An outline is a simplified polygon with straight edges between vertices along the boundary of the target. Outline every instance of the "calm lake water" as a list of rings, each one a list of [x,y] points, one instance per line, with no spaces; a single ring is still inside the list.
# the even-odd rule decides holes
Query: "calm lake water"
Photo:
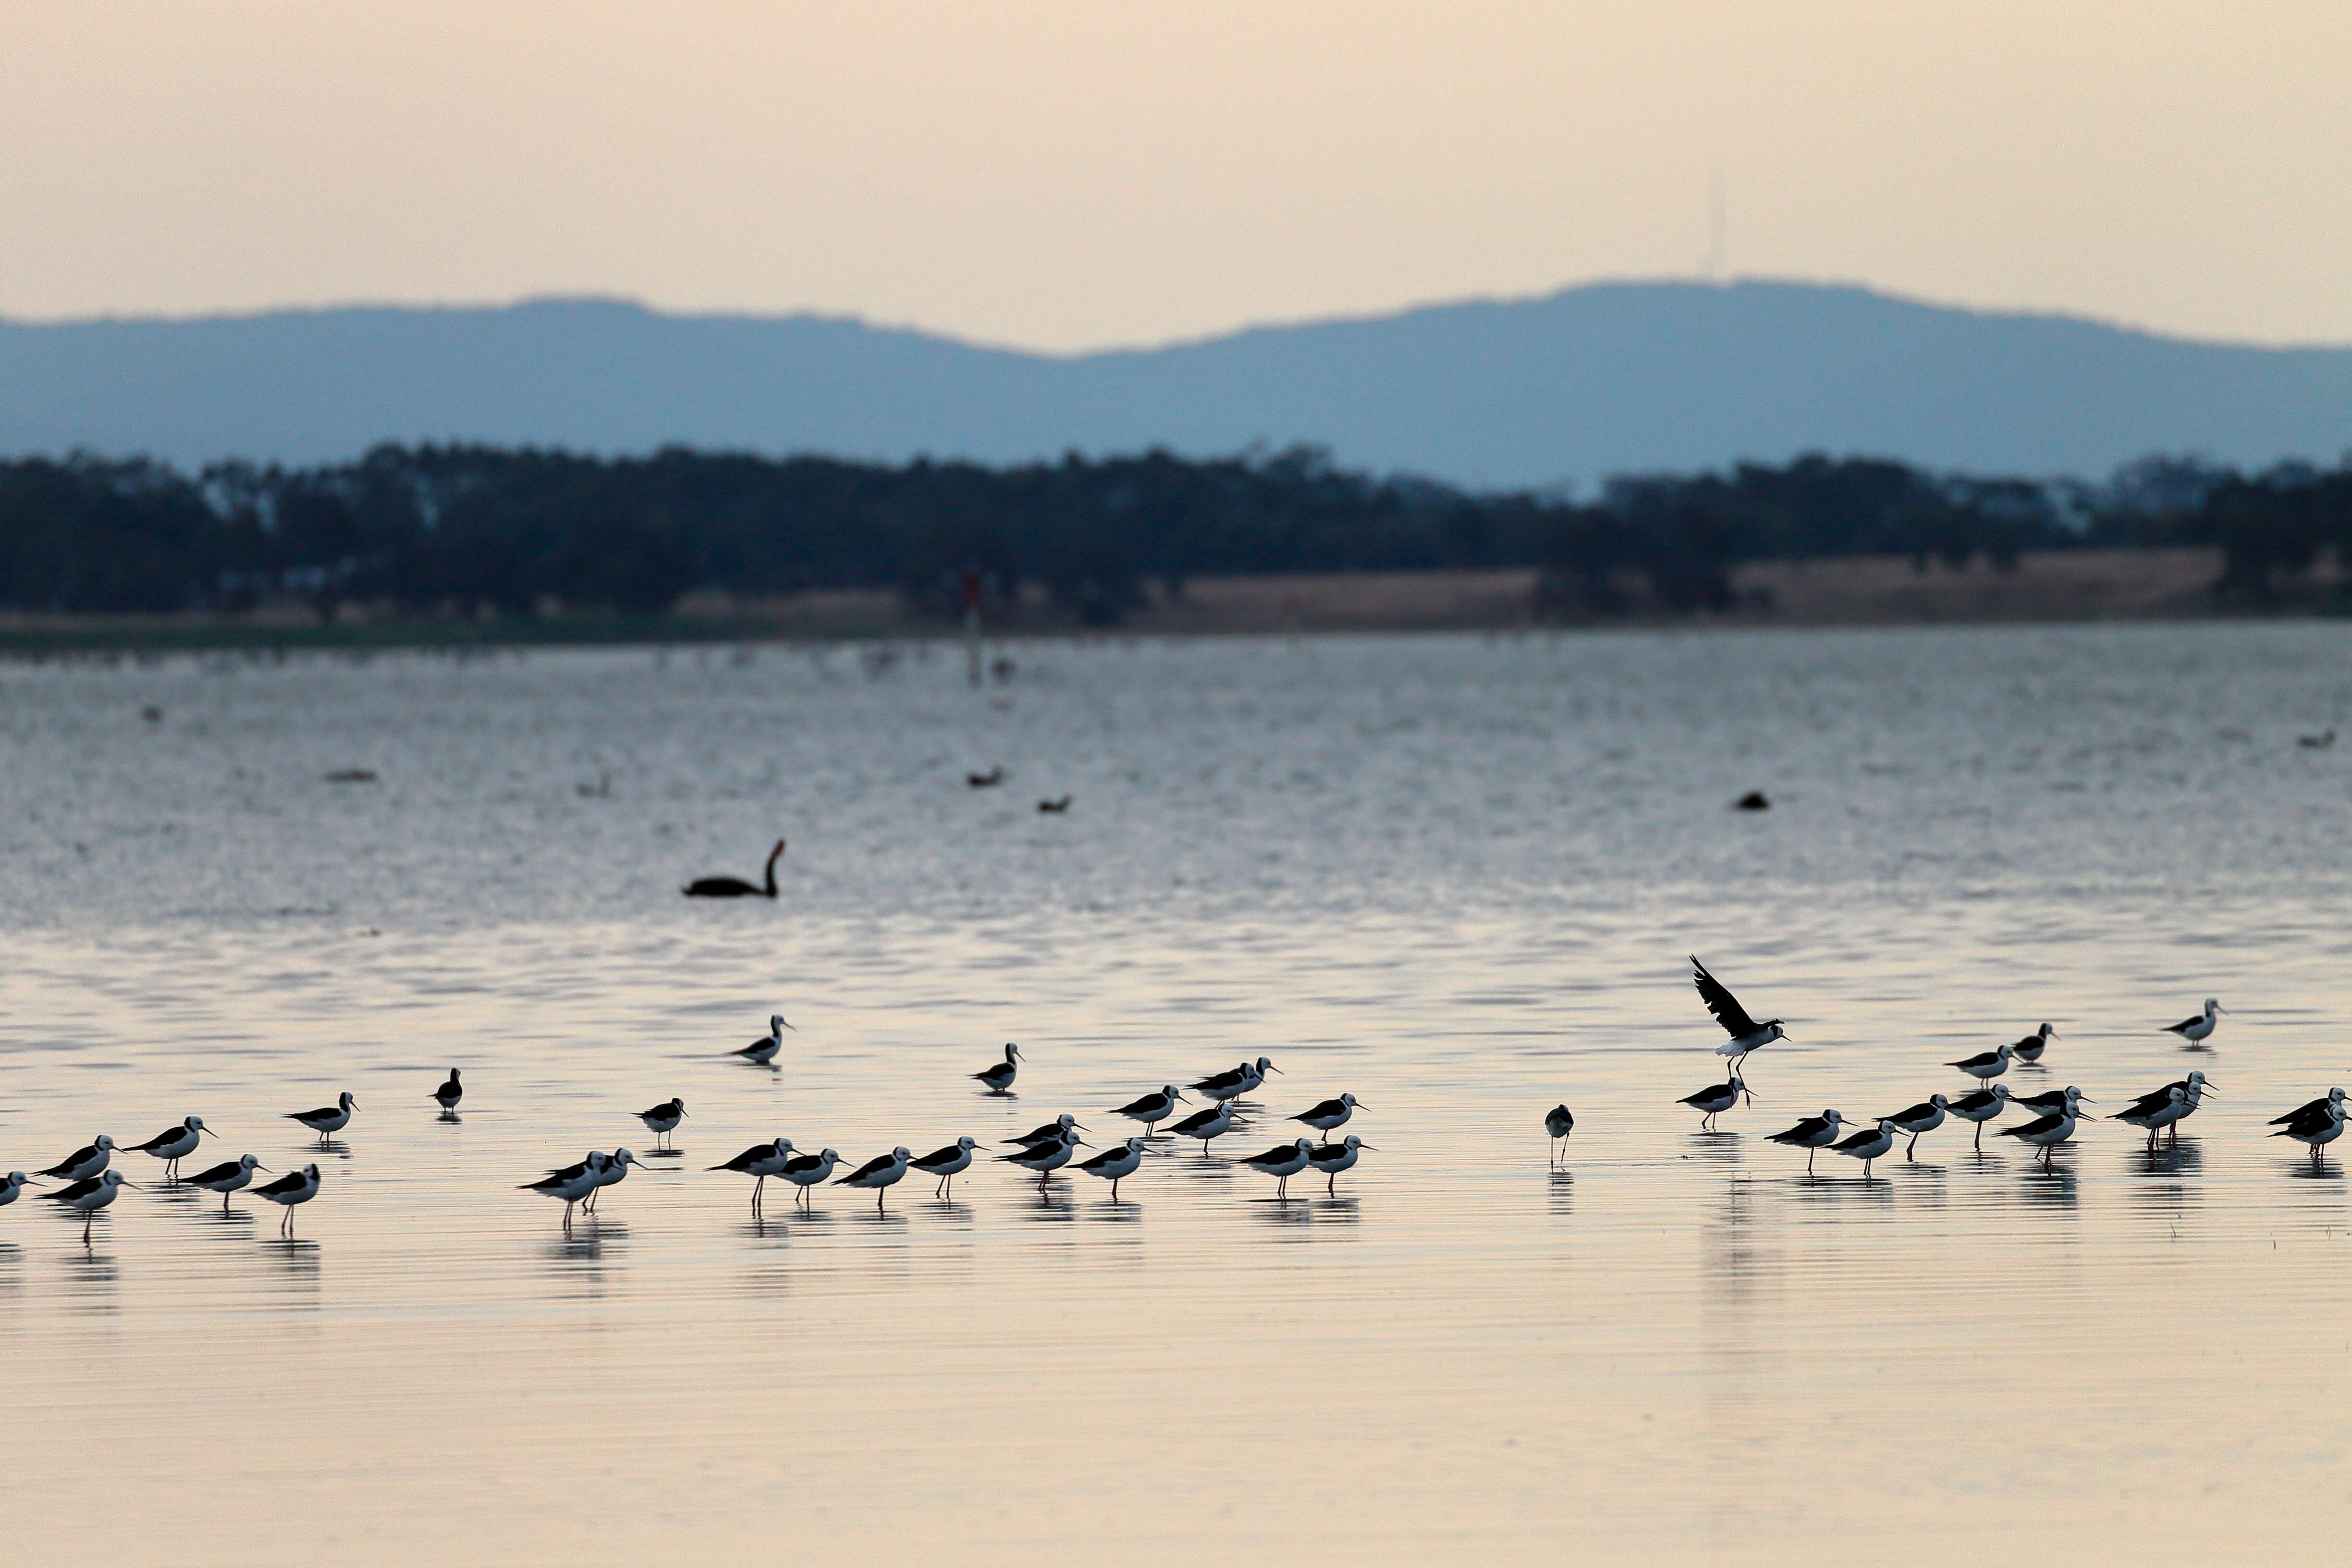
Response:
[[[278,1171],[317,1158],[327,1184],[280,1242],[275,1206],[172,1189],[146,1155],[93,1234],[30,1196],[0,1213],[0,1425],[11,1444],[10,1563],[355,1563],[1174,1559],[1215,1563],[1890,1562],[2273,1563],[2335,1550],[2352,1499],[2352,1192],[2263,1123],[2352,1074],[2352,626],[2307,625],[1017,646],[1015,677],[975,694],[951,652],[616,652],[0,668],[0,1163],[37,1170],[101,1131],[134,1142],[192,1112]],[[1212,1152],[1162,1140],[1121,1190],[982,1163],[937,1202],[927,1180],[749,1217],[747,1181],[704,1168],[776,1134],[851,1156],[1007,1135],[1070,1110],[1108,1142],[1110,1105],[1266,1053],[1286,1071]],[[2127,1127],[2090,1122],[2045,1175],[2011,1142],[1948,1126],[1876,1172],[1764,1140],[1825,1105],[1868,1116],[1966,1083],[1944,1064],[2048,1020],[2062,1033],[2021,1092],[2078,1084],[2106,1110],[2200,1065],[2221,1091],[2158,1157]],[[1756,1100],[1707,1136],[1675,1100],[1719,1075],[1685,954],[1795,1033],[1750,1062]],[[1282,1115],[1349,1089],[1376,1150],[1338,1184],[1274,1185],[1233,1162],[1297,1131]],[[593,1147],[653,1145],[633,1111],[676,1094],[690,1111],[676,1142],[576,1227],[518,1184]],[[777,902],[688,903],[693,875],[751,874],[778,833],[792,838]],[[349,1089],[359,1114],[323,1153],[283,1117]],[[2205,1053],[2158,1031],[2211,994],[2231,1010]],[[774,1071],[728,1058],[776,1010],[797,1025]],[[1565,1171],[1548,1170],[1541,1112],[1564,1098],[1580,1117]],[[968,1081],[1014,1039],[1030,1054],[1013,1100]],[[426,1094],[453,1064],[468,1086],[461,1121],[442,1121]]]

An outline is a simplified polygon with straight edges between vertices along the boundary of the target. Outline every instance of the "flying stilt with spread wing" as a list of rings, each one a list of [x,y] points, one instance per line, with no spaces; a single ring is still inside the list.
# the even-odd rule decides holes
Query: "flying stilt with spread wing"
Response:
[[[1720,982],[1693,955],[1694,984],[1707,1009],[1730,1037],[1714,1048],[1717,1054],[1728,1058],[1733,1073],[1739,1073],[1749,1052],[1773,1041],[1788,1038],[1779,1017],[1758,1022]]]

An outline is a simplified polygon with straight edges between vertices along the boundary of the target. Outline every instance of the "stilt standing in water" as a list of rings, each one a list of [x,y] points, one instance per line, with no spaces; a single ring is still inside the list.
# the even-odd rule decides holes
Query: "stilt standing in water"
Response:
[[[430,1095],[446,1113],[455,1113],[464,1093],[460,1079],[459,1069],[452,1068],[446,1081]]]
[[[769,1065],[782,1049],[782,1032],[792,1027],[780,1014],[771,1016],[769,1035],[756,1039],[731,1053],[748,1062],[757,1065]]]
[[[1906,1162],[1913,1159],[1918,1136],[1940,1127],[1946,1119],[1948,1108],[1947,1098],[1939,1092],[1930,1096],[1929,1100],[1908,1108],[1883,1120],[1911,1137],[1906,1154]]]
[[[1111,1181],[1111,1202],[1118,1202],[1118,1182],[1137,1170],[1144,1152],[1145,1140],[1140,1137],[1130,1137],[1122,1146],[1105,1151],[1080,1163],[1077,1168],[1087,1174]]]
[[[1544,1124],[1549,1136],[1551,1163],[1556,1165],[1564,1160],[1566,1143],[1572,1132],[1575,1117],[1563,1101],[1556,1106],[1544,1117]]]
[[[333,1133],[340,1131],[348,1124],[356,1107],[353,1096],[348,1090],[339,1094],[337,1105],[295,1113],[287,1113],[288,1119],[295,1120],[317,1134],[321,1146],[326,1144]]]
[[[883,1211],[887,1188],[904,1177],[911,1161],[910,1151],[904,1146],[898,1146],[888,1154],[873,1159],[847,1176],[839,1179],[838,1184],[848,1184],[857,1188],[876,1190],[877,1198],[877,1215]]]
[[[187,1184],[223,1194],[223,1214],[230,1213],[228,1195],[248,1185],[256,1171],[265,1169],[252,1153],[246,1153],[238,1161],[213,1166],[187,1179]]]
[[[179,1126],[168,1129],[136,1148],[163,1161],[166,1178],[176,1180],[178,1161],[198,1147],[201,1135],[208,1131],[200,1116],[188,1116]]]
[[[314,1198],[320,1189],[320,1175],[317,1163],[308,1163],[300,1172],[289,1173],[264,1186],[255,1189],[257,1195],[282,1205],[285,1211],[281,1230],[282,1235],[291,1238],[295,1207]]]
[[[1336,1176],[1352,1168],[1357,1163],[1360,1151],[1378,1152],[1373,1146],[1364,1143],[1359,1136],[1349,1133],[1341,1143],[1319,1145],[1309,1152],[1308,1162],[1312,1170],[1327,1175],[1327,1195],[1336,1196]]]
[[[656,1137],[656,1152],[663,1148],[663,1142],[687,1116],[681,1099],[673,1099],[637,1113],[639,1119]]]
[[[1011,1090],[1017,1074],[1020,1057],[1017,1045],[1006,1043],[1003,1060],[970,1076],[982,1083],[992,1094],[1005,1094]]]
[[[1717,1130],[1713,1124],[1717,1116],[1738,1103],[1744,1086],[1737,1074],[1732,1074],[1725,1083],[1713,1085],[1676,1101],[1703,1111],[1700,1131],[1711,1132]]]
[[[1803,1147],[1809,1150],[1807,1174],[1813,1174],[1813,1157],[1821,1148],[1832,1145],[1841,1134],[1843,1121],[1841,1113],[1833,1109],[1827,1109],[1818,1117],[1806,1118],[1781,1132],[1770,1135],[1770,1141],[1790,1147]]]
[[[1873,1163],[1890,1150],[1896,1135],[1896,1128],[1891,1120],[1881,1119],[1874,1128],[1859,1131],[1834,1146],[1834,1152],[1863,1160],[1865,1180],[1870,1180]]]
[[[2055,1030],[2050,1023],[2043,1022],[2036,1033],[2027,1036],[2013,1044],[2012,1050],[2016,1058],[2029,1064],[2039,1063],[2043,1054],[2048,1041],[2055,1037]]]
[[[2216,1015],[2226,1012],[2213,997],[2207,997],[2201,1014],[2191,1016],[2165,1028],[2165,1032],[2174,1033],[2191,1044],[2203,1043],[2213,1032],[2217,1023]]]
[[[1982,1130],[1985,1122],[2000,1115],[2010,1103],[2011,1094],[2006,1085],[1995,1083],[1988,1089],[1981,1089],[1948,1103],[1949,1113],[1976,1123],[1976,1130],[1972,1148],[1980,1152]]]
[[[911,1162],[912,1169],[935,1176],[935,1197],[950,1197],[953,1177],[970,1167],[972,1162],[975,1140],[968,1135],[960,1137],[957,1142]]]
[[[82,1212],[86,1217],[82,1240],[86,1247],[90,1239],[90,1227],[96,1210],[111,1205],[122,1186],[134,1186],[117,1172],[106,1171],[97,1176],[76,1182],[59,1191],[41,1194],[46,1199]]]

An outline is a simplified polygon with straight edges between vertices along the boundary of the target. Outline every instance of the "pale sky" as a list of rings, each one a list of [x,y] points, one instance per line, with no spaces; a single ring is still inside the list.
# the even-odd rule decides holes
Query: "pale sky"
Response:
[[[0,314],[27,320],[360,301],[490,302],[552,293],[625,295],[671,309],[838,313],[1056,351],[1194,337],[1246,324],[1381,311],[1428,300],[1528,295],[1601,278],[1693,277],[1708,256],[1710,187],[1726,192],[1728,275],[1853,281],[1939,302],[2073,311],[2183,334],[2272,342],[2352,342],[2352,4],[2293,1],[1982,0],[1965,5],[1689,0],[1055,3],[1052,0],[568,3],[0,0]]]

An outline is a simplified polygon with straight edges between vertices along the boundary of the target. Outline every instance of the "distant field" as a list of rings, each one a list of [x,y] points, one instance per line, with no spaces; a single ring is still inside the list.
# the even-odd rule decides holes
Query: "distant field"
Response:
[[[1611,617],[1569,625],[1798,626],[2016,623],[2200,618],[2220,614],[2210,591],[2222,566],[2219,550],[2180,549],[2029,553],[2009,573],[1976,562],[1961,571],[1885,557],[1743,565],[1732,579],[1742,607],[1725,616]],[[348,648],[955,636],[956,626],[911,616],[888,590],[825,591],[757,602],[697,595],[667,616],[621,616],[573,614],[493,619],[350,617],[324,624],[305,616],[0,616],[0,654],[273,647]],[[1537,625],[1532,570],[1197,577],[1172,597],[1161,591],[1109,636],[1502,629]],[[992,635],[1066,635],[1075,628],[1035,602],[991,625]],[[2319,574],[2315,588],[2341,584],[2342,573]]]

